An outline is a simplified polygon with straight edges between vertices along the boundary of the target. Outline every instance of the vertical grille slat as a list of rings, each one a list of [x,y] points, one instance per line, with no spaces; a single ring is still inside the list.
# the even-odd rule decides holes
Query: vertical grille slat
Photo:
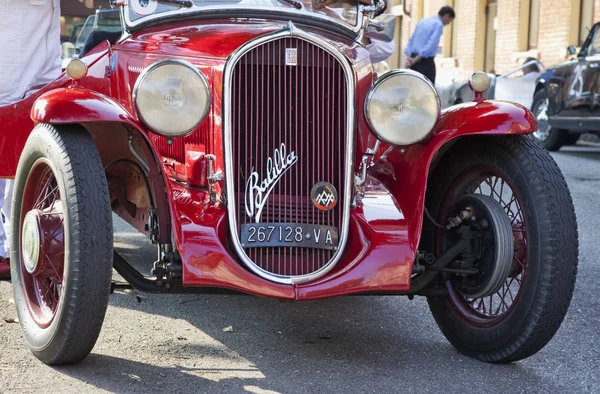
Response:
[[[233,67],[231,92],[232,102],[237,106],[231,113],[232,168],[235,176],[233,196],[237,203],[235,219],[239,230],[243,224],[255,222],[246,213],[245,198],[246,184],[252,172],[257,171],[260,181],[266,178],[267,160],[284,143],[287,155],[294,151],[299,160],[286,171],[273,188],[262,211],[260,222],[286,222],[333,226],[342,231],[346,169],[345,163],[347,138],[346,78],[342,66],[334,56],[312,43],[296,37],[287,37],[268,42],[247,51]],[[259,267],[274,274],[291,277],[305,275],[316,271],[328,264],[334,256],[334,251],[320,249],[289,247],[244,248],[247,257]],[[332,183],[338,191],[338,203],[333,210],[326,212],[318,210],[309,199],[312,185],[322,181]],[[286,48],[297,50],[297,65],[286,65]]]

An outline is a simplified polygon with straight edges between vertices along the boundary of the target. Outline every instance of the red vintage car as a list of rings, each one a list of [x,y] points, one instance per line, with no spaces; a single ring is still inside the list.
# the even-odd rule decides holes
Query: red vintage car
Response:
[[[511,362],[535,354],[552,338],[564,318],[572,296],[578,261],[578,237],[574,208],[564,178],[550,155],[528,135],[537,129],[535,118],[521,105],[482,98],[490,82],[485,74],[476,72],[470,81],[475,100],[440,111],[438,93],[424,77],[409,70],[395,70],[379,76],[374,75],[366,31],[384,29],[373,18],[385,8],[385,1],[371,4],[289,0],[188,1],[178,0],[113,1],[122,18],[124,32],[114,39],[97,31],[93,49],[70,63],[62,77],[17,103],[0,108],[0,177],[16,178],[13,204],[11,269],[16,307],[25,340],[37,358],[50,365],[81,361],[91,352],[101,328],[111,291],[124,285],[149,293],[235,293],[299,301],[349,295],[425,296],[441,331],[460,352],[487,362]],[[146,263],[152,275],[146,277],[113,249],[112,213],[117,214],[158,245],[158,261]],[[113,267],[128,283],[113,283]]]

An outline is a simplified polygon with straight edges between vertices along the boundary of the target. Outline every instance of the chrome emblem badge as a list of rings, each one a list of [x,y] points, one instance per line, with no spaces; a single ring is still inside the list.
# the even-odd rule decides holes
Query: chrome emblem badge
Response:
[[[338,200],[338,196],[336,188],[331,184],[327,182],[319,182],[312,187],[310,195],[311,200],[316,207],[320,210],[324,211],[328,211],[332,209],[336,206]]]
[[[286,48],[285,55],[285,64],[289,66],[296,66],[298,61],[297,50],[296,48]]]

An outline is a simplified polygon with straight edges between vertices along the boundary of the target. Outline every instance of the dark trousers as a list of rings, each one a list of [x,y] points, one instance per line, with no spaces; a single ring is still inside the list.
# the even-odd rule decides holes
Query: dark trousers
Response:
[[[434,58],[430,57],[431,58],[424,58],[420,61],[414,64],[411,69],[420,73],[427,77],[431,82],[433,84],[435,84],[436,72],[436,68]]]

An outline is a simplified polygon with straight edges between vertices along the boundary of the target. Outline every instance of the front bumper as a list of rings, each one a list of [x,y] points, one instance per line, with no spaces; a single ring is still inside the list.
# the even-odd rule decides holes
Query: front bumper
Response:
[[[385,293],[396,294],[409,291],[412,266],[416,252],[409,242],[409,226],[397,202],[389,191],[374,179],[369,177],[362,203],[351,211],[348,242],[340,261],[331,272],[315,281],[299,285],[287,285],[270,282],[252,273],[241,265],[229,244],[229,233],[226,208],[223,204],[211,202],[206,192],[187,189],[176,183],[171,183],[175,223],[173,227],[177,245],[183,262],[183,285],[226,288],[260,296],[298,300],[318,299],[351,294]]]

